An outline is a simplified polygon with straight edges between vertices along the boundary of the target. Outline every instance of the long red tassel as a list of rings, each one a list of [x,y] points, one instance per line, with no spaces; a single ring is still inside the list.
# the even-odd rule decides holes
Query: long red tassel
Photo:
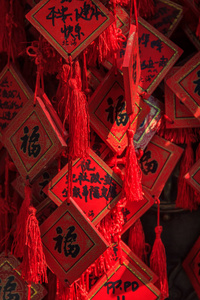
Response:
[[[133,136],[134,134],[132,130],[128,130],[128,146],[126,152],[126,158],[125,175],[123,187],[124,194],[127,199],[127,200],[134,201],[142,200],[143,198],[143,194],[142,190],[141,181],[142,174],[139,166],[138,163],[135,151],[133,141]]]
[[[157,225],[155,229],[156,237],[152,250],[152,252],[150,258],[150,267],[155,273],[159,278],[157,284],[156,284],[160,290],[161,292],[161,300],[162,300],[168,297],[169,295],[168,287],[167,270],[166,257],[165,248],[162,242],[161,237],[162,230],[162,226],[160,226],[160,201],[161,200],[157,199],[158,210],[157,215]]]
[[[133,252],[142,260],[144,261],[145,259],[145,237],[141,221],[139,218],[131,227],[129,231],[129,234],[128,245]]]
[[[69,122],[69,135],[70,139],[69,146],[69,155],[71,159],[87,157],[89,152],[89,134],[90,130],[89,125],[89,120],[88,105],[87,101],[86,96],[81,89],[82,87],[80,73],[80,67],[77,61],[75,64],[75,78],[70,79],[69,84],[70,103]]]
[[[47,267],[45,257],[43,252],[43,248],[41,240],[39,225],[35,215],[36,209],[31,206],[31,189],[28,180],[25,187],[25,198],[20,209],[19,214],[17,218],[17,224],[16,230],[14,234],[14,240],[12,246],[12,251],[16,257],[23,258],[20,268],[22,275],[28,282],[32,282],[37,283],[47,282],[47,273],[46,275]]]

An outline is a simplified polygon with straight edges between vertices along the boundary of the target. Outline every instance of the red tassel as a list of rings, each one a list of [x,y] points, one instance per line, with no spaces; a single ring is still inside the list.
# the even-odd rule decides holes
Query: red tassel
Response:
[[[196,35],[200,41],[200,18],[199,16],[198,25],[196,31]]]
[[[142,190],[141,181],[142,174],[139,166],[138,163],[135,151],[133,141],[133,136],[134,134],[132,130],[128,130],[128,147],[126,151],[126,158],[125,175],[123,187],[124,194],[127,199],[128,200],[135,201],[142,200],[143,198],[143,194]]]
[[[47,277],[46,273],[47,267],[42,245],[40,231],[38,222],[35,215],[36,211],[34,207],[30,206],[31,200],[31,188],[28,183],[26,183],[25,190],[25,198],[20,209],[19,214],[17,218],[17,226],[12,247],[12,251],[16,257],[24,258],[20,266],[22,276],[29,282],[39,283],[47,282]]]
[[[145,257],[145,237],[141,221],[139,218],[131,227],[129,231],[129,236],[128,245],[133,252],[142,260],[144,261]]]
[[[182,208],[190,211],[195,210],[198,208],[196,201],[195,203],[194,189],[188,184],[184,178],[184,176],[194,164],[194,153],[192,147],[191,142],[188,142],[181,161],[180,167],[180,171],[178,181],[178,189],[176,201],[176,207]]]
[[[69,146],[69,154],[71,159],[82,158],[88,156],[89,148],[89,122],[88,105],[85,94],[80,90],[79,86],[79,81],[75,79],[71,79],[69,82],[70,104],[69,123],[69,135],[70,139]]]
[[[165,248],[162,242],[161,237],[162,230],[162,226],[160,226],[160,201],[161,200],[157,199],[158,210],[157,217],[157,225],[155,229],[156,237],[152,250],[152,252],[150,258],[150,267],[155,273],[159,278],[157,284],[156,284],[160,290],[161,292],[161,300],[162,300],[168,297],[169,295],[168,287],[167,270],[166,257]]]
[[[155,9],[155,1],[153,0],[139,0],[138,11],[139,9],[139,14],[141,17],[148,18],[154,15]]]

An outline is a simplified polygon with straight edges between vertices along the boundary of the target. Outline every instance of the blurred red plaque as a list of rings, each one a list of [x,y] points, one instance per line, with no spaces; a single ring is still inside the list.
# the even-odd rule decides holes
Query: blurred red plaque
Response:
[[[0,299],[5,299],[26,300],[28,299],[28,283],[19,275],[21,275],[19,271],[18,271],[20,263],[13,255],[9,254],[6,257],[5,253],[1,253],[0,256]],[[31,286],[31,300],[41,300],[46,296],[47,292],[44,287],[40,284],[36,284],[32,283]]]
[[[194,188],[199,192],[200,192],[200,158],[185,175],[184,177],[190,185]]]
[[[59,0],[61,1],[53,0],[42,0],[25,16],[30,22],[52,45],[65,59],[71,54],[73,60],[77,56],[96,38],[114,21],[113,15],[97,0],[89,0],[85,1],[75,0],[71,1]]]
[[[152,195],[159,197],[163,189],[166,182],[177,163],[183,153],[183,149],[172,143],[162,138],[155,134],[154,136],[147,146],[142,157],[139,162],[142,173],[142,184],[150,193]]]
[[[128,144],[127,131],[129,127],[135,132],[136,128],[138,127],[150,110],[149,106],[137,95],[134,105],[134,113],[128,116],[126,109],[126,105],[123,81],[122,75],[118,71],[117,75],[114,68],[109,71],[109,72],[102,83],[101,83],[92,96],[91,101],[89,105],[90,117],[91,124],[93,128],[98,134],[102,139],[115,152],[121,154]]]
[[[168,117],[173,121],[173,123],[169,122],[166,122],[166,127],[169,128],[177,128],[200,127],[200,121],[196,118],[195,118],[193,114],[183,103],[169,87],[166,83],[166,80],[175,74],[180,68],[181,67],[173,67],[168,73],[165,78],[165,112]]]
[[[131,24],[128,38],[126,46],[126,49],[123,62],[122,68],[124,83],[125,92],[126,108],[127,114],[129,115],[134,112],[135,99],[138,87],[138,85],[140,78],[140,61],[139,54],[138,37],[138,33],[136,29],[136,26]]]
[[[0,132],[2,132],[21,109],[28,100],[32,99],[33,93],[29,87],[28,87],[23,78],[15,66],[11,64],[9,67],[7,64],[0,74]]]
[[[101,235],[72,198],[70,198],[70,205],[66,201],[61,204],[40,227],[42,240],[43,241],[44,251],[46,257],[47,263],[50,268],[57,276],[66,287],[80,277],[83,272],[105,251],[108,246],[107,243]]]
[[[159,31],[163,34],[168,37],[170,37],[176,28],[183,16],[183,7],[169,0],[158,0],[156,1],[155,2],[155,6],[154,13],[152,17],[147,19],[146,20]]]
[[[140,79],[139,86],[141,92],[146,92],[148,95],[152,93],[162,80],[170,69],[175,63],[183,52],[180,48],[176,45],[147,22],[141,18],[139,18],[139,43],[140,53],[141,71],[141,75]]]
[[[73,175],[72,180],[72,197],[91,221],[96,225],[110,210],[116,204],[119,199],[121,190],[122,182],[120,178],[105,164],[103,160],[99,157],[90,149],[90,156],[85,159],[78,159],[73,162],[72,171]],[[66,165],[49,183],[43,190],[48,196],[51,199],[58,205],[59,205],[67,199],[68,189],[68,165]]]
[[[2,141],[9,153],[18,170],[25,182],[27,175],[31,182],[43,169],[66,147],[66,143],[62,137],[61,133],[57,128],[52,118],[41,99],[38,96],[35,107],[31,102],[27,103],[8,126],[5,131],[2,137]]]
[[[172,76],[167,80],[167,83],[176,95],[187,107],[193,114],[196,118],[200,119],[200,52],[199,52],[194,56],[182,67]]]
[[[197,240],[189,253],[183,263],[183,267],[193,286],[197,294],[198,298],[200,298],[200,236]]]
[[[122,264],[116,263],[107,273],[107,274],[102,277],[91,290],[89,294],[89,299],[95,299],[93,300],[102,299],[127,300],[140,300],[144,298],[149,300],[156,299],[154,300],[160,299],[160,292],[153,284],[148,282],[145,277],[141,275],[129,261],[124,258]]]
[[[142,216],[154,203],[155,201],[153,197],[143,188],[144,195],[143,196],[143,200],[137,201],[131,202],[133,201],[127,201],[127,202],[126,206],[122,208],[122,212],[124,217],[124,223],[122,231],[122,235],[126,230],[128,230],[132,224],[136,222],[136,220]]]

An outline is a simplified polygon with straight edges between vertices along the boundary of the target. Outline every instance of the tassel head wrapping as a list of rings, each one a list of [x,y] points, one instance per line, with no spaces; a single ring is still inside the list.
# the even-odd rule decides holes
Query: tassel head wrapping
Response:
[[[133,142],[133,136],[134,134],[132,130],[128,130],[128,146],[126,152],[126,160],[125,173],[123,189],[125,197],[128,199],[126,200],[135,201],[141,200],[143,199],[143,195],[141,183],[141,178],[142,176],[140,168],[138,164],[138,163]]]

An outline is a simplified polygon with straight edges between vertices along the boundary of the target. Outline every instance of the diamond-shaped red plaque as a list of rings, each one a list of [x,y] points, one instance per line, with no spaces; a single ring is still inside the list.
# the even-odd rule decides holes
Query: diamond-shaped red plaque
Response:
[[[199,299],[200,297],[200,236],[197,240],[189,253],[183,263],[183,266],[187,275],[189,278],[198,296]]]
[[[15,66],[11,64],[10,66],[6,65],[2,71],[0,75],[0,132],[2,132],[16,115],[17,115],[26,102],[32,98],[33,93],[29,87],[28,87],[23,78]]]
[[[139,276],[139,273],[146,278],[147,282],[155,283],[156,282],[158,278],[156,274],[137,256],[131,250],[122,240],[120,243],[120,248],[119,250],[119,246],[117,243],[112,245],[113,254],[112,255],[112,259],[116,262],[119,258],[120,260],[121,252],[122,249],[122,256],[128,260],[132,265],[137,271]]]
[[[167,83],[176,95],[187,107],[193,114],[196,118],[200,119],[200,52],[199,52],[194,56],[182,67],[171,77],[167,80]]]
[[[134,108],[134,112],[129,117],[126,110],[126,104],[124,92],[124,88],[122,75],[118,72],[116,75],[115,69],[111,69],[103,81],[96,90],[93,95],[91,101],[89,105],[90,117],[91,124],[93,128],[98,134],[111,148],[114,152],[122,153],[126,147],[128,143],[127,130],[130,127],[135,132],[136,128],[138,127],[150,110],[149,106],[137,95],[135,98]]]
[[[72,182],[72,197],[92,222],[96,225],[110,210],[117,202],[120,196],[122,181],[91,149],[90,151],[90,156],[85,159],[78,159],[73,162],[72,171],[73,175]],[[66,165],[43,190],[48,196],[51,199],[58,205],[67,199],[68,181],[68,165]]]
[[[1,253],[0,256],[0,299],[15,299],[26,300],[28,297],[28,283],[20,276],[20,272],[18,270],[20,263],[13,255],[9,254],[6,257],[5,253]],[[44,287],[40,284],[36,284],[32,283],[31,286],[31,300],[42,300],[47,293],[47,292]]]
[[[145,299],[151,300],[156,299],[154,300],[160,299],[159,295],[161,295],[159,291],[153,284],[148,282],[145,277],[137,273],[137,269],[127,260],[124,258],[123,264],[116,263],[108,272],[105,276],[103,276],[91,290],[89,294],[89,299],[97,300],[98,299],[105,299],[128,300],[139,300],[143,299],[145,294]]]
[[[73,60],[82,51],[100,34],[114,21],[113,15],[97,0],[80,1],[80,0],[67,1],[47,0],[42,0],[25,16],[32,24],[52,45],[65,59],[70,54]]]
[[[159,31],[163,34],[168,37],[170,37],[176,28],[183,16],[183,7],[180,5],[169,0],[156,0],[155,3],[154,13],[152,17],[147,19],[146,20]]]
[[[66,144],[55,124],[52,118],[41,99],[38,96],[35,107],[31,102],[27,103],[8,126],[5,131],[2,137],[2,141],[7,149],[20,174],[25,181],[28,175],[31,182],[42,170],[50,162],[66,147]]]
[[[200,158],[185,175],[184,177],[190,185],[194,188],[199,192],[200,192]]]
[[[195,118],[193,114],[168,86],[169,85],[165,84],[165,111],[166,115],[174,122],[166,122],[166,127],[169,128],[177,128],[196,127],[200,127],[200,121],[196,118]],[[166,80],[175,74],[180,68],[181,67],[173,67],[168,73],[165,78]]]
[[[142,173],[142,185],[149,191],[151,195],[154,195],[158,197],[161,193],[167,180],[177,163],[183,152],[182,148],[162,138],[155,134],[154,136],[147,146],[142,157],[139,162]]]
[[[128,200],[126,206],[122,208],[122,212],[124,217],[124,223],[122,231],[122,234],[127,230],[129,229],[131,225],[147,211],[155,202],[154,198],[143,188],[144,196],[143,194],[143,199],[139,201],[133,201],[135,202],[129,201]]]
[[[159,100],[152,96],[150,96],[147,100],[143,100],[149,105],[150,109],[150,112],[145,118],[136,131],[134,135],[134,145],[135,149],[139,149],[139,148],[143,150],[145,149],[149,142],[155,134],[157,130],[158,126],[158,123],[161,117],[161,113],[164,109],[164,105]]]
[[[126,106],[127,113],[130,114],[134,112],[135,99],[140,78],[140,63],[139,54],[138,37],[138,33],[135,25],[131,25],[127,42],[122,68],[124,83],[125,92]]]
[[[140,91],[148,93],[146,94],[151,94],[165,76],[169,70],[175,63],[183,52],[181,49],[147,22],[141,18],[139,18],[139,41],[140,53],[141,71],[141,75],[139,85]]]
[[[40,226],[42,239],[47,263],[49,266],[58,277],[64,285],[70,284],[80,277],[83,272],[107,249],[107,243],[95,227],[89,220],[71,197],[69,205],[66,201],[56,209],[46,221]]]

